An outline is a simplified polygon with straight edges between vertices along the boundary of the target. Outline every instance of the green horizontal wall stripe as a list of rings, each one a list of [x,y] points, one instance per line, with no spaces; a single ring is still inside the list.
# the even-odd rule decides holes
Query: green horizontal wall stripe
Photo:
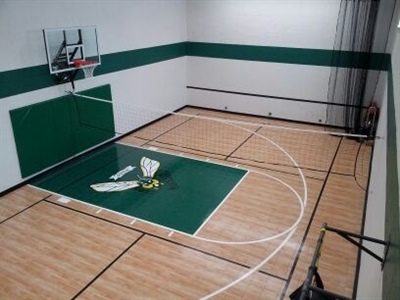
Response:
[[[377,70],[387,70],[388,62],[391,60],[389,54],[375,53],[369,55],[365,53],[349,52],[342,52],[330,50],[276,47],[241,45],[208,43],[192,42],[181,42],[177,43],[133,50],[102,55],[102,65],[95,70],[95,75],[101,75],[160,62],[188,55],[189,56],[211,57],[216,58],[280,63],[325,66],[332,66],[366,68]],[[56,83],[53,75],[49,74],[49,70],[47,65],[41,65],[26,68],[8,71],[0,72],[0,98],[3,98],[52,86]],[[78,80],[84,77],[80,71],[76,79]]]
[[[155,63],[181,57],[186,55],[186,42],[171,44],[152,47],[102,55],[102,65],[95,70],[95,75],[100,75]],[[48,64],[3,72],[0,72],[0,98],[3,98],[48,87],[55,85],[55,77],[49,73]],[[76,80],[82,79],[84,75],[79,72]]]
[[[11,96],[51,86],[55,84],[54,76],[49,73],[49,69],[48,65],[42,65],[8,71],[0,72],[0,98],[8,97]]]
[[[115,53],[103,55],[101,57],[102,61],[102,65],[98,67],[96,71],[96,75],[100,75],[109,73],[128,69],[151,64],[168,60],[181,57],[186,55],[186,45],[185,41],[180,43],[160,46],[134,50]]]
[[[187,55],[194,56],[241,60],[271,62],[278,63],[311,65],[324,66],[334,66],[352,68],[364,68],[378,70],[386,70],[390,59],[390,55],[381,53],[374,53],[370,54],[361,52],[341,51],[317,49],[288,48],[282,47],[259,46],[211,43],[192,42],[188,42],[187,47]]]

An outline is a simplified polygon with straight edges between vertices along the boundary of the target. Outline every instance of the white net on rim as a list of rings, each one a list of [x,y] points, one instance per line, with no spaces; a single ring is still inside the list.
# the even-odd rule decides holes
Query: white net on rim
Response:
[[[84,73],[85,78],[89,78],[93,77],[94,69],[95,69],[97,65],[85,65],[81,67],[83,68],[82,69]]]
[[[76,68],[79,68],[83,70],[85,78],[89,78],[93,77],[94,70],[97,66],[96,61],[81,59],[77,59],[73,61]]]

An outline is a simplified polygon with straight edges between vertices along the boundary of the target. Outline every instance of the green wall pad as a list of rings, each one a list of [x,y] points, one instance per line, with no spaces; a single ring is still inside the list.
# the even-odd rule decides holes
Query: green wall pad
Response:
[[[114,144],[107,146],[91,155],[86,155],[65,165],[62,169],[55,170],[36,180],[33,185],[73,199],[79,200],[90,204],[159,225],[178,231],[190,234],[194,234],[237,185],[246,174],[246,170],[224,166],[220,165],[119,144]],[[143,178],[146,174],[150,178]]]
[[[9,111],[15,139],[22,177],[27,177],[66,159],[74,155],[109,139],[115,136],[113,113],[111,102],[111,89],[110,84],[80,92],[81,94],[110,100],[110,104],[105,102],[95,101],[84,98],[69,95]]]

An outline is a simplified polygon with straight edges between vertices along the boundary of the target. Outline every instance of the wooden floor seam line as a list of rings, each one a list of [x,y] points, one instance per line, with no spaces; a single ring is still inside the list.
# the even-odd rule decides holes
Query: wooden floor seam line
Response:
[[[107,219],[101,217],[97,215],[93,215],[89,213],[81,211],[80,210],[63,205],[47,200],[43,200],[46,202],[75,212],[107,222],[136,232],[150,236],[154,238],[162,240],[166,242],[170,243],[204,254],[208,256],[213,257],[218,259],[247,269],[251,269],[251,266],[246,265],[214,254],[197,248],[180,243],[148,232],[135,228]],[[288,280],[280,276],[276,275],[263,271],[260,272],[260,273],[279,279],[286,282]]]
[[[302,249],[304,245],[306,240],[317,210],[323,193],[328,180],[329,176],[334,164],[335,160],[336,157],[339,151],[343,138],[342,136],[337,146],[336,150],[331,162],[330,166],[323,183],[312,213],[310,218],[306,229],[304,234],[299,248],[296,254],[296,256],[289,274],[287,283],[285,285],[281,295],[280,300],[283,300],[285,296],[295,269],[298,261],[302,252]]]

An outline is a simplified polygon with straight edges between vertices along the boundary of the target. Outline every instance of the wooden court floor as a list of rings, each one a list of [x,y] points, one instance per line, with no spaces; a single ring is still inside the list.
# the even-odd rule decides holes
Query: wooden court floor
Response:
[[[188,107],[179,112],[186,115],[171,115],[117,141],[122,144],[139,146],[159,151],[247,169],[251,171],[194,237],[127,216],[101,209],[26,185],[0,198],[0,299],[265,299],[288,299],[288,295],[301,284],[305,278],[322,224],[357,233],[361,232],[372,144],[329,134],[306,133],[261,126],[262,124],[324,131],[328,129],[321,127]],[[327,290],[352,297],[356,272],[358,248],[332,233],[326,234],[319,270]],[[262,136],[276,143],[289,153],[303,171],[306,184],[307,202],[303,210],[296,193],[304,200],[305,190],[301,176],[291,160]],[[242,128],[223,122],[215,122],[191,116],[203,116],[247,122]]]

